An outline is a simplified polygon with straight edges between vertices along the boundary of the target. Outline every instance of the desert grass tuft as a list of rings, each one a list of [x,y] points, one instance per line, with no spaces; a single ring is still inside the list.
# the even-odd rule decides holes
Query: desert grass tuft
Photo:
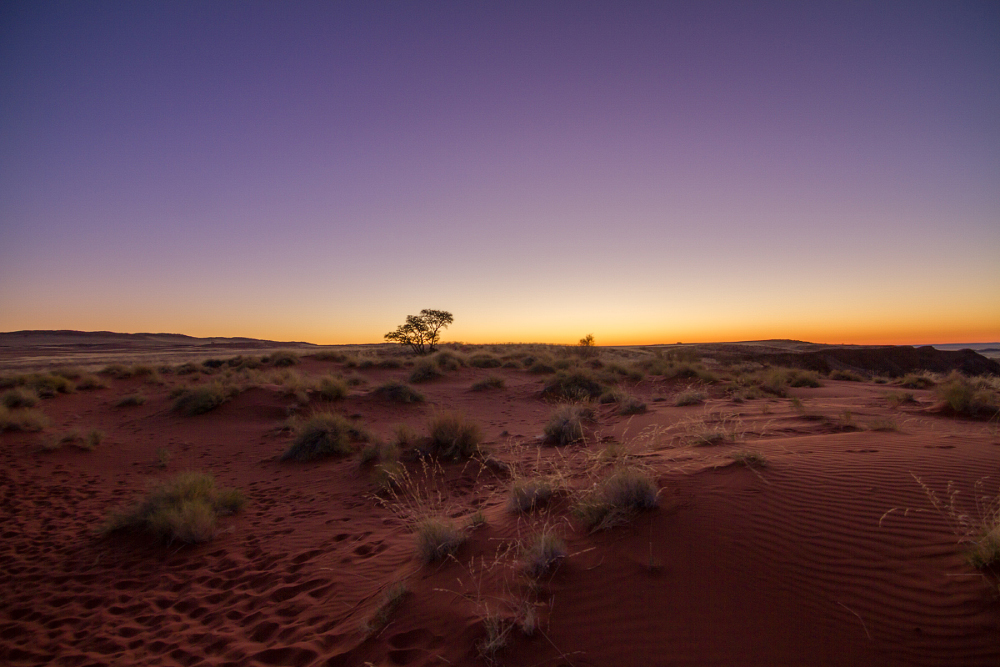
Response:
[[[544,428],[545,441],[550,444],[565,445],[582,440],[584,436],[583,422],[594,419],[594,410],[588,406],[577,404],[565,404],[558,407],[550,417]]]
[[[861,374],[848,370],[838,370],[840,369],[831,371],[828,376],[830,380],[834,380],[858,382],[863,382],[865,379]]]
[[[523,566],[526,574],[533,579],[537,579],[548,573],[562,559],[566,557],[567,551],[565,541],[551,531],[541,531],[530,538],[523,554]]]
[[[674,401],[674,405],[678,407],[696,405],[704,403],[706,397],[704,393],[700,391],[691,389],[684,391],[677,395]]]
[[[41,410],[30,408],[23,408],[11,410],[0,404],[0,431],[25,432],[36,432],[41,431],[49,426],[49,419]]]
[[[305,462],[335,456],[346,456],[352,453],[351,441],[363,441],[369,439],[366,433],[356,427],[346,418],[341,415],[326,412],[314,414],[304,421],[295,421],[294,426],[295,436],[292,444],[281,457],[282,461],[290,460]]]
[[[946,499],[942,499],[922,479],[911,473],[936,511],[950,522],[959,542],[966,547],[966,558],[971,565],[979,569],[992,568],[1000,563],[1000,491],[991,495],[986,489],[987,478],[978,480],[974,486],[973,496],[974,510],[970,511],[963,507],[959,500],[960,491],[952,481],[947,484]],[[883,521],[895,508],[885,513],[879,523]]]
[[[590,371],[583,370],[574,371],[559,371],[547,381],[542,392],[543,396],[573,400],[596,399],[604,393],[605,388]]]
[[[394,402],[401,403],[417,403],[425,400],[422,394],[408,385],[397,381],[391,381],[383,384],[373,390],[373,394],[384,399]]]
[[[503,378],[491,375],[475,382],[470,388],[474,391],[483,391],[495,389],[501,389],[505,388],[505,382]]]
[[[897,408],[904,404],[911,404],[917,402],[912,392],[889,391],[884,395],[890,407]]]
[[[16,387],[5,392],[0,399],[0,404],[9,409],[24,408],[34,407],[39,402],[39,396],[34,390],[20,387]]]
[[[320,379],[318,386],[318,394],[325,400],[331,401],[345,398],[348,393],[348,386],[342,379],[331,376],[327,376]]]
[[[867,422],[867,426],[868,430],[878,432],[895,432],[899,431],[899,427],[896,421],[890,418],[877,418]]]
[[[768,466],[769,462],[763,453],[758,451],[742,450],[730,454],[729,457],[739,464],[749,468],[762,468]]]
[[[217,382],[184,390],[177,396],[173,406],[174,410],[186,416],[195,416],[211,411],[235,396],[238,391],[233,387],[225,387]]]
[[[143,405],[147,400],[146,396],[139,392],[134,392],[136,393],[129,394],[122,397],[115,402],[115,407],[130,407]]]
[[[970,378],[957,372],[953,372],[936,387],[937,396],[943,401],[956,413],[975,418],[980,417],[990,418],[1000,413],[1000,394],[991,382],[983,378]]]
[[[516,478],[511,486],[507,506],[508,510],[514,513],[525,513],[537,509],[547,503],[556,492],[557,486],[552,479],[546,477]]]
[[[658,503],[659,491],[653,479],[643,470],[622,464],[582,496],[573,509],[574,514],[591,530],[605,529],[627,522],[640,511],[654,508]]]
[[[245,505],[245,498],[239,490],[217,488],[213,476],[205,473],[187,472],[178,475],[154,487],[143,500],[123,511],[111,514],[99,532],[105,534],[122,530],[133,530],[151,534],[161,540],[191,543],[205,542],[212,538],[216,531],[217,520],[221,516],[238,512]]]
[[[428,421],[428,426],[430,434],[430,447],[437,456],[455,459],[470,457],[479,450],[479,444],[482,439],[482,431],[478,424],[470,420],[458,411],[440,411],[431,415]]]
[[[928,373],[909,373],[904,375],[900,382],[900,386],[911,389],[924,389],[932,387],[936,384],[934,380]]]
[[[376,611],[361,624],[360,630],[366,638],[371,637],[383,629],[389,622],[395,611],[409,593],[409,589],[404,582],[395,582],[383,591]]]
[[[427,517],[417,522],[414,527],[418,554],[421,560],[426,564],[440,560],[456,552],[467,539],[466,533],[451,521],[438,517]]]

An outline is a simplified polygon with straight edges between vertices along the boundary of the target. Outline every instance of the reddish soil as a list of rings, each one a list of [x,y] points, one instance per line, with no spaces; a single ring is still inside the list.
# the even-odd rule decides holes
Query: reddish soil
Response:
[[[0,662],[12,665],[479,665],[487,615],[513,619],[534,608],[539,628],[529,636],[516,626],[494,662],[509,665],[1000,665],[1000,605],[995,577],[968,564],[948,518],[934,511],[916,476],[942,496],[949,481],[961,490],[959,501],[972,510],[976,482],[992,475],[983,489],[997,493],[1000,441],[995,425],[931,413],[932,392],[912,390],[918,402],[892,409],[884,397],[890,386],[825,380],[822,388],[790,390],[802,403],[767,397],[734,404],[714,387],[706,404],[673,408],[672,398],[687,385],[650,376],[629,389],[648,403],[649,412],[628,418],[603,405],[584,445],[541,447],[539,437],[553,407],[540,397],[540,378],[518,369],[464,369],[416,387],[428,397],[425,404],[393,405],[368,393],[387,379],[406,379],[408,369],[358,369],[367,381],[343,400],[328,403],[315,398],[305,410],[330,409],[349,416],[386,441],[400,422],[426,433],[427,416],[437,408],[459,409],[483,426],[486,452],[523,475],[554,472],[581,489],[599,469],[598,454],[608,442],[620,442],[656,476],[661,505],[622,526],[591,534],[572,517],[565,497],[540,514],[516,516],[505,508],[510,480],[501,465],[442,463],[437,483],[450,514],[461,519],[481,508],[486,518],[451,560],[424,566],[405,518],[377,498],[372,471],[355,457],[307,463],[280,462],[292,434],[281,429],[295,401],[279,387],[250,389],[208,414],[185,418],[170,410],[169,390],[189,377],[165,375],[166,385],[108,379],[110,387],[44,399],[40,405],[53,424],[42,433],[0,433]],[[182,470],[210,471],[221,485],[243,489],[248,507],[224,521],[216,538],[200,545],[159,544],[139,534],[94,535],[107,513],[140,496],[150,483]],[[522,575],[511,544],[544,524],[566,539],[569,555],[536,584]],[[384,627],[367,638],[359,628],[374,612],[383,591],[399,580],[410,590]],[[70,447],[45,452],[41,443],[70,429],[101,429],[107,436],[93,452]],[[738,440],[704,448],[691,445],[690,433],[720,427]],[[730,453],[749,449],[765,454],[768,467],[752,469],[733,464]],[[306,359],[298,373],[352,372],[335,363]],[[474,393],[471,383],[489,374],[505,378],[505,389]],[[114,407],[117,399],[140,388],[150,399],[139,407]],[[895,421],[899,431],[865,430],[878,419]],[[165,467],[156,465],[164,448],[171,456]]]

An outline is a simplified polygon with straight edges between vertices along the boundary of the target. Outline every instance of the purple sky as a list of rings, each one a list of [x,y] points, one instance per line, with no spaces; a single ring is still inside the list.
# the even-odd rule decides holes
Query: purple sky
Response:
[[[0,16],[0,330],[54,328],[156,331],[334,342],[374,342],[420,308],[449,309],[456,317],[449,340],[571,342],[591,331],[600,344],[789,337],[828,342],[965,342],[1000,339],[1000,2],[673,3],[509,2],[4,2]]]

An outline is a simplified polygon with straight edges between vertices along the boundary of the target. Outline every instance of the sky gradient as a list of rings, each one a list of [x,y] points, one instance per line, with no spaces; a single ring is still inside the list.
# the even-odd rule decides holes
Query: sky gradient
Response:
[[[602,345],[789,338],[834,343],[944,343],[1000,340],[1000,4],[992,2],[669,2],[573,2],[45,2],[0,4],[0,330],[69,329],[252,337],[334,344],[375,342],[421,308],[445,309],[456,316],[445,340],[573,343],[588,332]]]

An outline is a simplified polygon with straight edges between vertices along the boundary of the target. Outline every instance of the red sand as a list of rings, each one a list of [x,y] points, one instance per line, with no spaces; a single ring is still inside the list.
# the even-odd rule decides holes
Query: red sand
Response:
[[[0,434],[0,662],[13,665],[484,665],[476,645],[485,635],[483,619],[490,610],[512,617],[519,602],[537,610],[540,628],[530,638],[517,628],[496,661],[512,665],[1000,665],[1000,611],[996,583],[968,565],[947,519],[933,511],[914,474],[940,493],[953,480],[969,502],[976,481],[988,476],[996,492],[1000,438],[988,425],[928,413],[930,392],[914,391],[920,403],[891,410],[880,385],[827,381],[822,388],[792,390],[805,404],[802,412],[783,399],[756,399],[739,405],[717,396],[705,405],[677,408],[668,400],[683,386],[648,377],[632,390],[647,401],[651,411],[628,420],[605,405],[589,445],[538,449],[536,440],[552,408],[539,397],[539,378],[523,371],[464,369],[418,388],[429,397],[425,405],[396,405],[368,396],[368,389],[407,370],[360,370],[370,384],[329,405],[387,440],[399,422],[425,432],[426,417],[435,407],[458,408],[482,424],[490,452],[523,470],[554,465],[579,485],[602,437],[631,441],[662,487],[660,507],[623,526],[591,535],[572,519],[562,501],[545,516],[567,542],[570,555],[533,590],[497,549],[538,527],[505,511],[507,479],[474,465],[444,464],[453,506],[466,515],[482,506],[487,520],[449,562],[422,566],[404,520],[374,500],[371,473],[354,458],[299,464],[278,461],[291,436],[279,430],[293,401],[278,389],[254,388],[205,416],[183,417],[170,411],[169,386],[189,380],[167,375],[167,386],[144,385],[141,380],[110,380],[111,388],[49,398],[40,404],[54,424],[42,434]],[[139,496],[151,481],[188,468],[211,472],[222,485],[242,488],[249,502],[242,513],[224,520],[221,533],[205,545],[167,545],[126,534],[100,539],[91,533],[109,511]],[[742,442],[713,447],[689,447],[681,434],[713,412],[747,435]],[[385,628],[367,640],[359,630],[385,588],[401,579],[411,589]],[[41,451],[40,442],[70,428],[102,428],[107,438],[94,450]],[[727,455],[738,448],[760,450],[771,464],[759,471],[733,465]],[[891,416],[900,432],[843,431],[845,409],[856,424]],[[505,377],[506,390],[470,392],[471,382],[488,374]],[[141,407],[115,408],[116,399],[140,387],[150,399]],[[338,364],[308,360],[295,370],[311,374],[342,370]],[[637,437],[652,424],[670,429],[656,439]],[[162,447],[173,455],[165,469],[155,466]]]

